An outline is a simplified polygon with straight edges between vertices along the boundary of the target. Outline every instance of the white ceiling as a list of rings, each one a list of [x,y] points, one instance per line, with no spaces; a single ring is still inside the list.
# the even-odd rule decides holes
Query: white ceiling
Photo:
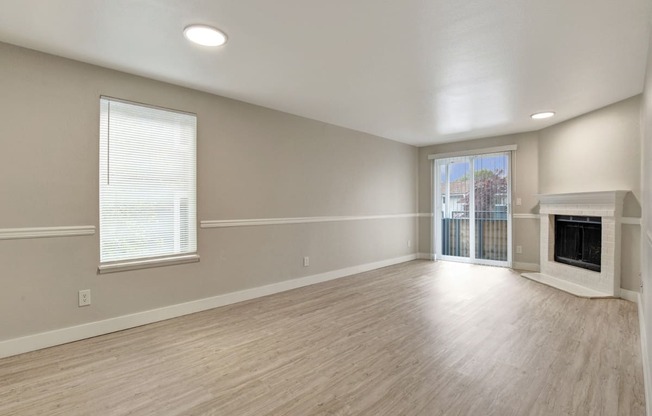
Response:
[[[649,0],[180,0],[0,0],[0,41],[202,90],[419,146],[509,133],[536,130],[642,92],[648,40]],[[185,26],[192,23],[210,24],[227,32],[230,41],[218,50],[190,45],[181,34]],[[531,121],[530,113],[552,109],[558,113],[552,120]]]

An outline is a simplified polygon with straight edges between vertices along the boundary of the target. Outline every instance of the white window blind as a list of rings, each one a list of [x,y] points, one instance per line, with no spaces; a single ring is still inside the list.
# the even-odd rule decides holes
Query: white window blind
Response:
[[[100,263],[121,262],[175,256],[196,253],[196,115],[157,108],[101,97],[100,105]]]

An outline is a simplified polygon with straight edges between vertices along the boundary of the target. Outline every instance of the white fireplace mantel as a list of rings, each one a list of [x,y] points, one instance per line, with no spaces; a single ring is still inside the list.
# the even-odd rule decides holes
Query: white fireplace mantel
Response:
[[[540,243],[540,253],[541,273],[524,273],[523,276],[579,296],[594,298],[605,297],[618,297],[620,293],[620,261],[621,221],[624,197],[629,191],[618,190],[612,191],[538,195],[540,203],[541,224]],[[597,272],[559,263],[554,261],[554,215],[596,216],[601,218],[602,226],[601,271]]]
[[[542,205],[558,204],[573,205],[613,205],[615,206],[619,204],[622,205],[625,195],[630,191],[619,190],[615,191],[586,192],[576,193],[550,194],[542,194],[536,195]]]

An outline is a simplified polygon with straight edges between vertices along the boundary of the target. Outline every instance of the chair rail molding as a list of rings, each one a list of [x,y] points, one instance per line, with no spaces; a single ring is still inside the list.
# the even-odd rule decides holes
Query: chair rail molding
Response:
[[[363,216],[326,216],[304,217],[276,218],[242,219],[220,220],[204,220],[200,221],[200,228],[214,228],[237,227],[272,225],[294,224],[315,223],[335,222],[346,221],[373,220],[384,219],[417,218],[420,214],[414,213],[406,214],[367,215]]]
[[[69,237],[74,236],[85,236],[94,235],[96,231],[96,227],[87,225],[85,226],[71,226],[49,227],[12,228],[8,228],[0,229],[0,240],[30,239],[39,238]]]

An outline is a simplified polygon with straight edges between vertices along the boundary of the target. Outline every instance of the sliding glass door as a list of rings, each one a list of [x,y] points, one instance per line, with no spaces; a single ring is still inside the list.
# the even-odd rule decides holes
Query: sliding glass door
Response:
[[[435,222],[434,220],[435,254],[437,259],[451,260],[511,267],[511,225],[510,204],[511,198],[510,167],[510,153],[497,153],[493,154],[436,159],[434,168]]]

